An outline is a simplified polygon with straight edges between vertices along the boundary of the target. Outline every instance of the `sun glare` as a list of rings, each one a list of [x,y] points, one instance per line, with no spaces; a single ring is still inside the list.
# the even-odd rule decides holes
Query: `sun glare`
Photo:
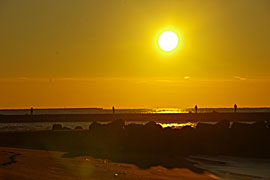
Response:
[[[178,44],[178,38],[177,34],[172,31],[167,31],[163,32],[159,37],[158,40],[158,44],[161,49],[167,52],[174,50],[176,48]]]

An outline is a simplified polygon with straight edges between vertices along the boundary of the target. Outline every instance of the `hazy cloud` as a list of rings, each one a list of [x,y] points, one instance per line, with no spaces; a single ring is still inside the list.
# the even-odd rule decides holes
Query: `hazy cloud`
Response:
[[[185,77],[183,78],[187,80],[191,78],[189,76],[185,76]]]
[[[238,76],[234,76],[235,79],[242,80],[242,81],[247,80],[246,78]]]

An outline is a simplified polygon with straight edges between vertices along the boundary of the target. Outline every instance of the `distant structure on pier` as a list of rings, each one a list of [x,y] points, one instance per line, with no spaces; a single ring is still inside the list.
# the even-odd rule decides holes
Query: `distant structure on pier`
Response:
[[[33,109],[34,111],[33,107],[31,107],[30,112],[31,115],[33,115]]]
[[[115,114],[115,107],[113,105],[112,110],[113,114]]]
[[[234,107],[234,111],[236,114],[237,110],[237,105],[235,103]]]
[[[194,109],[195,111],[196,114],[198,111],[198,106],[196,104]]]

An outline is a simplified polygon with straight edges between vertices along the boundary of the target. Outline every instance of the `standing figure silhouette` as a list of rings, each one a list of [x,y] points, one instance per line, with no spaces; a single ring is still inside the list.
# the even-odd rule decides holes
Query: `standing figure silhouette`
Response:
[[[31,107],[30,112],[31,115],[33,115],[33,107]]]
[[[199,112],[198,111],[198,108],[196,104],[195,106],[195,113]]]
[[[237,109],[237,105],[235,103],[234,107],[234,111],[236,114]]]
[[[113,105],[112,109],[114,115],[115,113],[115,107]]]

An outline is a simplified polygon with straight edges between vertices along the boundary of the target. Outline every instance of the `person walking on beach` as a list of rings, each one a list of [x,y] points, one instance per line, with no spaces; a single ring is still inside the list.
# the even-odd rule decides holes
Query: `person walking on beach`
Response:
[[[198,108],[196,104],[195,106],[195,113],[199,112],[198,111]]]
[[[234,107],[234,111],[236,114],[237,109],[237,105],[235,103]]]
[[[114,115],[115,113],[115,107],[113,105],[112,109]]]
[[[33,115],[33,107],[31,107],[30,112],[31,115]]]

